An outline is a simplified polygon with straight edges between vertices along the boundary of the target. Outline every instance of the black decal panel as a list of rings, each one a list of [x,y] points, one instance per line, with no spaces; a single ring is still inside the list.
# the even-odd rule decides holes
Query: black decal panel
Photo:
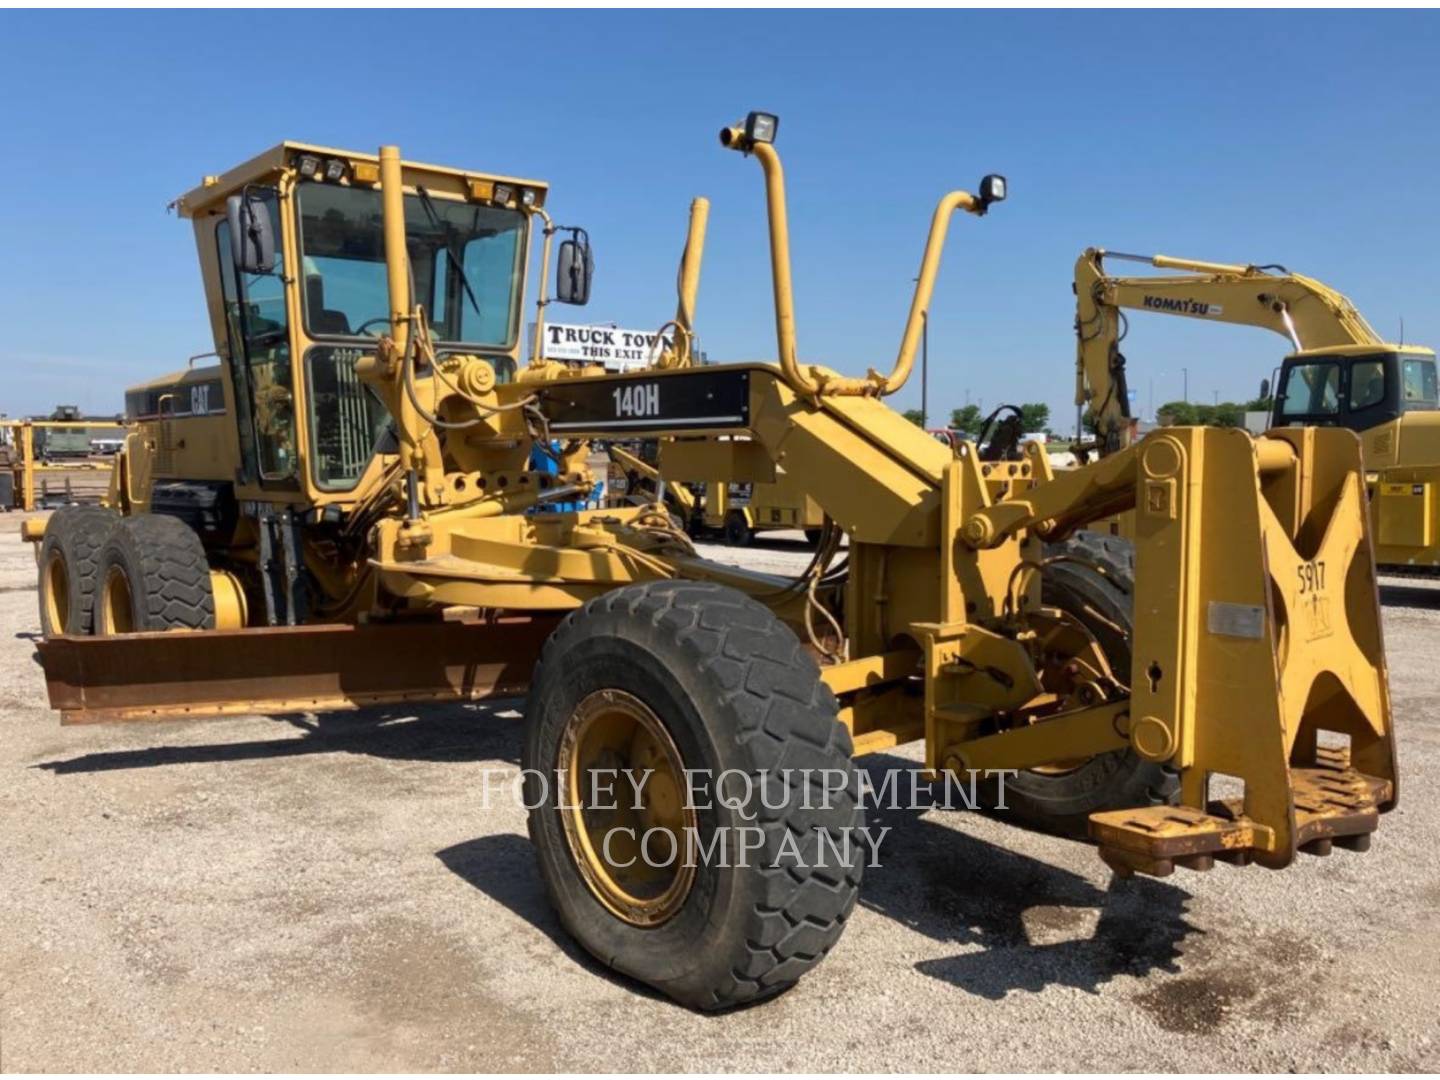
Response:
[[[557,434],[572,433],[620,434],[709,429],[745,429],[749,423],[749,372],[745,370],[718,370],[692,369],[672,374],[619,378],[588,378],[547,385],[541,393],[541,409],[548,418],[550,429]]]
[[[164,419],[168,420],[225,415],[226,403],[222,381],[219,377],[209,379],[188,379],[164,386],[147,388],[128,392],[126,396],[126,418],[131,421]]]

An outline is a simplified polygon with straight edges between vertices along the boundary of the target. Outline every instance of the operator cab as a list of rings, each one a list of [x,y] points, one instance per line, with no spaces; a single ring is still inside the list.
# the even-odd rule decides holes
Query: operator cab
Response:
[[[357,365],[391,329],[377,156],[286,142],[185,194],[175,204],[194,224],[214,333],[238,440],[237,484],[252,498],[262,492],[309,505],[347,500],[395,447],[390,415],[374,390],[360,379]],[[543,207],[548,188],[541,182],[404,161],[403,218],[413,297],[422,310],[438,356],[462,354],[487,360],[502,383],[514,373],[522,344],[522,302],[533,221],[551,228]],[[576,302],[562,291],[559,302]]]
[[[1424,348],[1337,346],[1291,355],[1282,362],[1274,405],[1273,426],[1341,426],[1360,432],[1397,419],[1407,412],[1438,410],[1435,353]]]

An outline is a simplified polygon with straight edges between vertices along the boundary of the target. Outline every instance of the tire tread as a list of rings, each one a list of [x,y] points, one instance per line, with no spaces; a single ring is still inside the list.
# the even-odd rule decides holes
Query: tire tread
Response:
[[[132,592],[139,591],[137,614],[142,615],[137,630],[210,629],[215,625],[214,601],[210,583],[208,558],[197,534],[180,519],[162,514],[141,514],[124,517],[100,557],[105,567],[120,565],[131,579]]]
[[[670,632],[684,656],[722,690],[716,706],[731,715],[736,743],[747,748],[757,775],[786,768],[845,769],[852,774],[847,792],[834,798],[847,818],[843,828],[857,828],[864,822],[848,729],[836,720],[837,702],[793,632],[760,604],[731,589],[714,583],[668,580],[625,587],[592,600],[563,620],[547,641],[535,673],[536,684],[589,618],[597,612],[621,613]],[[707,1011],[726,1008],[780,993],[820,962],[837,943],[856,901],[864,866],[852,864],[842,870],[823,866],[767,865],[763,858],[752,869],[761,876],[760,898],[744,915],[745,928],[729,961],[729,977],[697,993],[690,988],[658,987],[684,1003]],[[765,830],[769,851],[786,831],[805,837],[820,823],[809,818],[797,787],[781,808],[760,807],[757,823]],[[833,833],[842,828],[836,824],[824,826]]]

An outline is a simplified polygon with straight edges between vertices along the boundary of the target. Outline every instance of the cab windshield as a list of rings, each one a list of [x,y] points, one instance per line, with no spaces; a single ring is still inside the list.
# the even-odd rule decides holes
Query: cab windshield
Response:
[[[1331,416],[1339,414],[1340,366],[1334,359],[1316,362],[1298,363],[1289,368],[1282,389],[1283,402],[1281,412],[1282,418]]]
[[[404,198],[407,244],[414,280],[415,300],[424,307],[435,338],[440,342],[508,349],[518,333],[523,268],[525,215],[518,211],[440,197],[420,189]],[[382,229],[381,195],[378,190],[307,181],[298,188],[306,329],[312,337],[379,336],[389,330],[389,307]]]
[[[316,341],[305,354],[309,384],[311,467],[315,483],[325,491],[352,490],[377,451],[390,437],[390,417],[374,390],[361,382],[355,366],[369,346],[354,339],[372,339],[389,332],[389,304],[380,191],[307,181],[299,186],[299,217],[305,330]],[[518,337],[526,218],[521,212],[439,197],[419,189],[404,199],[407,244],[416,301],[423,307],[440,351],[508,350]],[[509,359],[495,356],[497,374],[503,381],[511,374]]]

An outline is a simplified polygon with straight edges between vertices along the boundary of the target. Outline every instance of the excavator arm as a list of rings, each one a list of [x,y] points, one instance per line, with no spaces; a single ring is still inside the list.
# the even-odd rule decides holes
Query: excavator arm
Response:
[[[1077,259],[1074,281],[1077,343],[1076,404],[1093,412],[1100,452],[1109,453],[1130,442],[1130,416],[1124,357],[1118,348],[1125,333],[1125,310],[1138,310],[1267,329],[1288,339],[1296,352],[1332,346],[1381,344],[1381,339],[1348,298],[1318,280],[1293,273],[1280,266],[1233,265],[1155,255],[1142,256],[1090,248]],[[1140,262],[1159,269],[1182,271],[1174,276],[1110,276],[1105,269],[1105,259]]]

